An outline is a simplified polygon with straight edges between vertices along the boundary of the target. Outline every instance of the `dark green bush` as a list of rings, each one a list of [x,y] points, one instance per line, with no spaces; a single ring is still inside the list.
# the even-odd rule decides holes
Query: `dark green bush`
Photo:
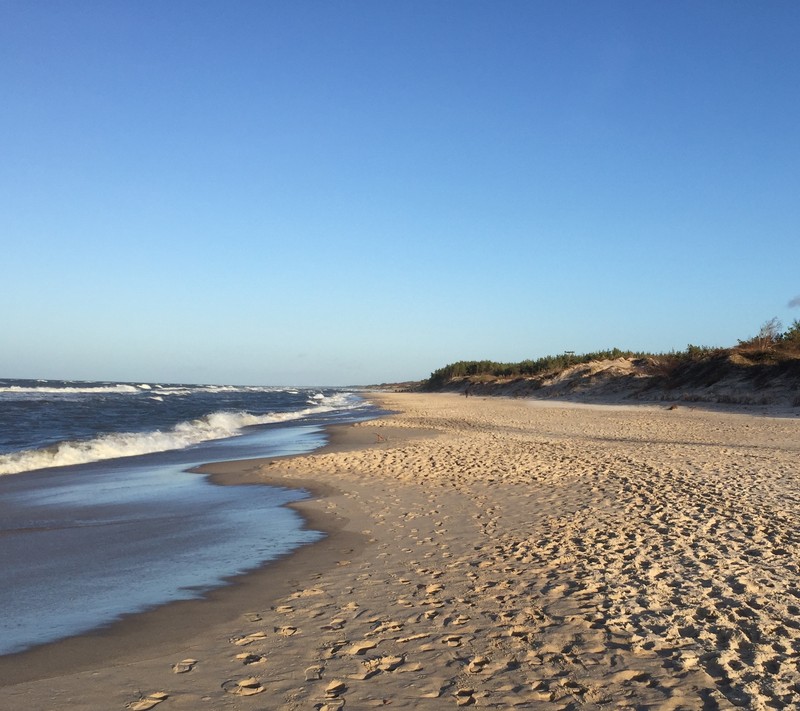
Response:
[[[547,373],[556,373],[570,366],[601,360],[610,360],[620,358],[638,359],[648,366],[652,374],[671,378],[678,370],[704,368],[710,371],[706,379],[714,377],[712,372],[734,353],[742,354],[750,361],[763,361],[759,354],[766,357],[771,361],[796,360],[800,355],[800,320],[795,320],[788,330],[781,335],[777,319],[772,319],[764,324],[756,337],[743,341],[733,348],[721,348],[689,344],[685,351],[656,354],[630,351],[614,348],[583,354],[566,353],[525,360],[514,363],[501,363],[488,360],[456,362],[434,371],[428,380],[423,382],[424,389],[437,390],[453,379],[486,377],[505,378],[531,377]]]

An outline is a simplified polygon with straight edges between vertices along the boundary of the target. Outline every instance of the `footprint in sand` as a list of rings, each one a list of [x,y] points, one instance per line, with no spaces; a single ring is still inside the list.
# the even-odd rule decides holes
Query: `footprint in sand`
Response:
[[[481,673],[488,664],[490,660],[484,656],[475,656],[470,662],[467,668],[468,672],[474,674]]]
[[[298,631],[297,627],[291,626],[282,626],[284,627],[274,628],[274,631],[281,636],[288,637],[295,635]]]
[[[339,696],[346,691],[347,687],[343,681],[335,679],[329,683],[325,690],[325,699],[314,704],[314,708],[320,711],[339,711],[344,708],[345,700]]]
[[[452,686],[454,682],[448,679],[442,679],[438,680],[432,680],[430,687],[424,688],[420,696],[422,698],[435,699],[440,697],[446,690]]]
[[[228,680],[222,684],[222,687],[227,693],[240,696],[251,696],[263,692],[265,688],[256,677],[247,677],[240,679]]]
[[[396,621],[387,621],[379,624],[375,629],[367,633],[368,636],[373,636],[382,634],[388,632],[396,632],[403,629],[403,623]]]
[[[361,663],[361,668],[358,672],[348,675],[348,678],[353,680],[364,681],[380,673],[379,664],[379,659],[376,658],[372,659],[367,659]]]
[[[319,711],[341,711],[344,707],[345,699],[334,698],[316,703],[313,707]]]
[[[334,679],[327,685],[325,690],[326,696],[331,697],[339,697],[347,688],[346,683],[340,680]]]
[[[378,668],[382,671],[391,672],[397,669],[405,663],[405,656],[387,655],[377,660],[378,664]]]
[[[419,662],[415,662],[408,664],[404,664],[397,669],[397,673],[409,673],[422,671],[424,668],[423,664]]]
[[[337,654],[344,646],[348,644],[347,640],[341,639],[343,640],[334,640],[325,643],[322,653],[325,658],[330,659],[335,658]]]
[[[237,654],[235,658],[241,661],[245,665],[255,664],[258,663],[262,663],[266,661],[266,659],[263,655],[251,653],[241,653]]]
[[[306,681],[312,681],[321,679],[322,674],[325,669],[321,666],[315,665],[309,667],[305,669],[304,673],[304,677]]]
[[[147,711],[153,708],[168,698],[168,694],[164,692],[154,692],[134,702],[128,704],[126,707],[132,711]]]
[[[178,674],[181,673],[186,673],[192,671],[194,667],[197,663],[197,660],[193,659],[185,659],[180,662],[176,663],[172,668],[174,673]]]
[[[460,647],[462,643],[462,635],[447,635],[441,639],[441,642],[449,647]]]
[[[453,695],[456,701],[456,705],[460,707],[465,706],[472,705],[476,703],[474,696],[474,689],[467,687],[459,688]]]
[[[377,647],[377,642],[372,641],[368,640],[365,640],[361,642],[354,643],[348,651],[347,654],[354,656],[357,655],[363,655],[368,651]]]
[[[339,630],[343,628],[346,623],[346,620],[341,618],[334,618],[327,624],[320,627],[320,629],[327,631],[332,630]]]
[[[246,646],[254,642],[263,640],[266,638],[266,634],[262,631],[257,632],[239,637],[230,638],[230,642],[238,646]]]

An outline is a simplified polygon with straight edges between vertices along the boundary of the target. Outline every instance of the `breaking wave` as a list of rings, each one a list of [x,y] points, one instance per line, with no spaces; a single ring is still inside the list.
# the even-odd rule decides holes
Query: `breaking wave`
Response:
[[[347,410],[361,407],[364,402],[345,393],[338,393],[330,396],[321,395],[309,401],[312,406],[305,409],[285,412],[274,412],[260,415],[239,411],[217,411],[197,419],[179,423],[170,429],[136,433],[110,433],[86,440],[66,441],[40,449],[31,449],[0,455],[0,474],[14,474],[44,468],[75,465],[123,457],[135,456],[185,448],[207,441],[228,438],[242,434],[244,428],[259,425],[297,420],[308,416],[336,410]]]
[[[105,386],[60,386],[14,386],[0,387],[0,393],[4,393],[34,395],[65,395],[88,394],[130,394],[139,393],[142,391],[139,386],[122,384],[116,384]]]
[[[53,384],[46,382],[27,385],[10,385],[0,384],[0,394],[25,396],[29,398],[60,396],[89,395],[183,395],[198,394],[278,392],[291,392],[297,394],[296,390],[271,386],[180,385],[161,385],[122,383],[113,383],[96,385],[79,383]]]

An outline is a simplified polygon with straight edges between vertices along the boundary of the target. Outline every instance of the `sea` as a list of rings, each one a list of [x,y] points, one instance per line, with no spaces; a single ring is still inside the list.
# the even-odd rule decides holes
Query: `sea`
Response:
[[[308,496],[306,491],[269,486],[216,485],[192,469],[205,463],[310,452],[326,443],[325,426],[368,420],[383,414],[356,389],[0,379],[0,655],[10,654],[109,625],[120,618],[178,600],[196,598],[300,547],[320,540],[324,534],[306,527],[301,516],[285,505]]]

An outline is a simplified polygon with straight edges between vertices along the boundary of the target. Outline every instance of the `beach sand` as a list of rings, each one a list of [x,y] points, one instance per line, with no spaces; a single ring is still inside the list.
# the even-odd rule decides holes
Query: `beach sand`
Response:
[[[331,446],[307,456],[209,467],[221,481],[268,482],[310,488],[316,497],[294,506],[330,536],[200,601],[179,603],[129,619],[107,630],[0,660],[0,709],[243,709],[438,709],[462,706],[546,709],[774,709],[800,706],[800,420],[657,406],[600,406],[435,394],[380,394],[381,403],[399,414],[334,430]]]

